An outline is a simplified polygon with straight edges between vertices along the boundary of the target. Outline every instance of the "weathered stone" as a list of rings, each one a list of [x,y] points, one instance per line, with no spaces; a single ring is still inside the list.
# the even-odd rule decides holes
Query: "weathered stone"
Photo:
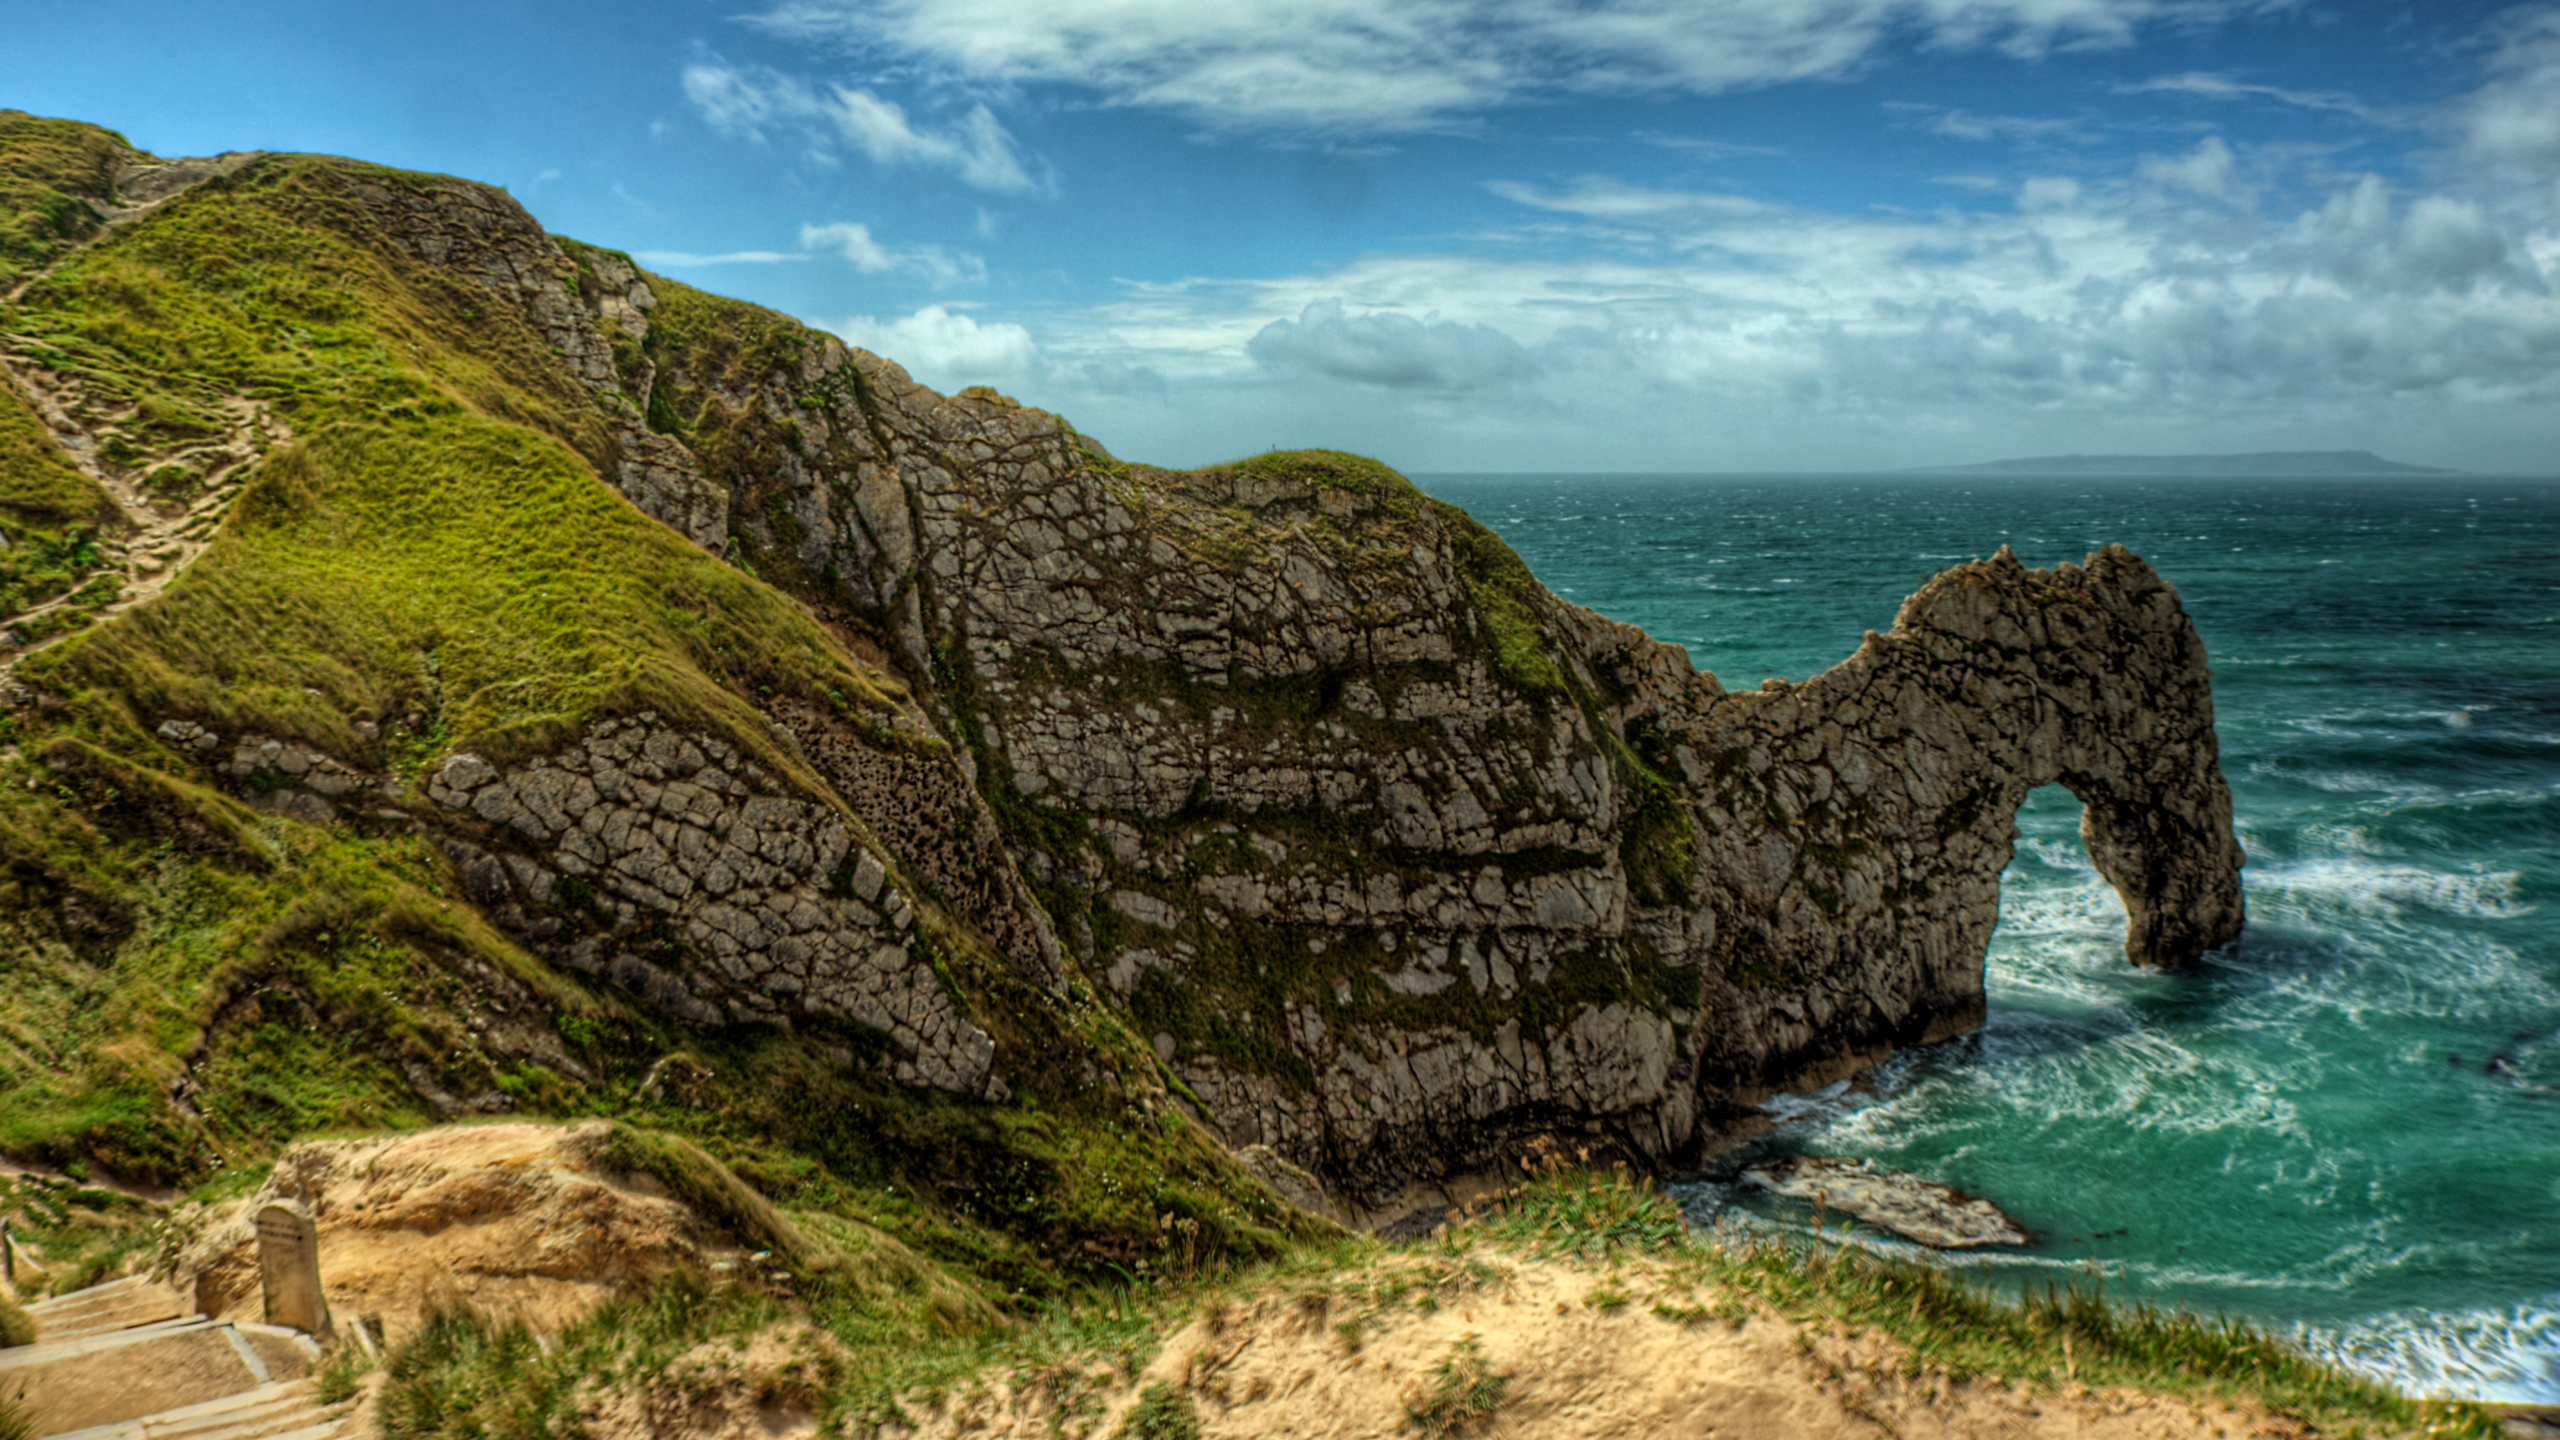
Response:
[[[264,1206],[256,1215],[255,1226],[265,1322],[324,1337],[332,1330],[322,1282],[317,1229],[311,1217],[298,1206],[280,1203]]]
[[[672,777],[703,774],[716,748],[647,718],[599,725],[576,747],[516,771],[460,769],[455,779],[470,782],[468,813],[488,825],[474,840],[445,839],[467,895],[532,943],[543,944],[574,969],[601,969],[614,983],[686,1024],[704,1028],[801,1015],[841,1015],[909,1038],[903,1072],[940,1087],[977,1095],[993,1084],[993,1041],[961,1018],[938,977],[900,938],[913,919],[880,858],[865,850],[854,863],[853,888],[880,901],[881,909],[828,893],[852,839],[840,820],[816,801],[791,794],[760,768],[731,764],[712,785],[677,777],[662,786],[634,779],[618,765],[646,764]],[[601,954],[615,934],[667,920],[701,948],[696,964]],[[565,911],[554,873],[596,877],[599,889],[631,903],[627,920]],[[590,927],[601,920],[608,934],[576,936],[564,921]],[[567,815],[573,801],[585,809],[573,824]],[[775,858],[752,858],[741,843]]]
[[[1740,1178],[1746,1183],[1857,1218],[1936,1248],[1975,1248],[1992,1245],[2017,1246],[2032,1243],[2033,1235],[1990,1202],[1905,1172],[1874,1166],[1867,1161],[1814,1157],[1799,1157],[1746,1169]]]

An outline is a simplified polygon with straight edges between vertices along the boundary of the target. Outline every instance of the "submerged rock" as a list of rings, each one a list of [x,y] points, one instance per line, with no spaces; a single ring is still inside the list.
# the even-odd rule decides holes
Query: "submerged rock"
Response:
[[[1741,1175],[1744,1183],[1850,1215],[1923,1244],[1947,1249],[2030,1244],[2031,1234],[1991,1202],[1903,1171],[1874,1166],[1867,1161],[1819,1157],[1798,1157],[1748,1169]]]

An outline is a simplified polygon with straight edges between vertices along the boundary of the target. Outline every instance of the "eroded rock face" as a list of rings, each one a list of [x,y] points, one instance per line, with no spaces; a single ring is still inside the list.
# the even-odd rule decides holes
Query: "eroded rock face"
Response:
[[[2002,555],[1941,575],[1848,662],[1802,685],[1729,695],[1681,652],[1546,595],[1490,535],[1371,466],[1319,458],[1180,475],[1109,462],[1050,416],[980,393],[945,400],[875,358],[816,343],[776,388],[805,389],[850,366],[870,407],[803,454],[802,563],[848,578],[837,595],[901,653],[931,655],[953,733],[972,740],[984,791],[1030,821],[1010,831],[1062,934],[1236,1144],[1263,1144],[1362,1199],[1382,1200],[1407,1179],[1480,1164],[1520,1132],[1596,1126],[1633,1151],[1669,1157],[1771,1091],[1821,1081],[1980,1022],[1981,963],[2022,797],[2059,782],[2084,799],[2091,855],[2127,898],[2133,960],[2177,965],[2236,934],[2241,914],[2228,793],[2217,770],[2205,652],[2168,586],[2121,549],[2042,573]],[[855,524],[829,504],[896,475],[906,526]]]
[[[666,810],[667,779],[608,798],[596,771],[630,735],[597,731],[572,755],[471,784],[448,766],[439,796],[494,860],[462,862],[501,918],[568,876],[592,882],[620,925],[667,924],[703,963],[622,980],[693,1024],[786,1020],[813,1003],[898,1019],[902,1075],[965,1090],[992,1076],[978,1034],[897,959],[895,921],[828,890],[829,817],[849,815],[1025,975],[1058,994],[1076,968],[1155,1048],[1236,1146],[1264,1145],[1356,1206],[1385,1203],[1403,1183],[1480,1166],[1520,1136],[1572,1129],[1657,1159],[1676,1155],[1773,1090],[1816,1083],[1980,1021],[1983,954],[2026,791],[2059,782],[2084,800],[2090,855],[2126,898],[2132,960],[2175,966],[2238,933],[2240,856],[2217,763],[2205,653],[2171,589],[2126,551],[2033,572],[2005,553],[1937,577],[1845,663],[1802,684],[1729,695],[1682,652],[1547,595],[1493,536],[1380,467],[1338,456],[1276,456],[1190,474],[1119,464],[1054,418],[982,390],[941,397],[887,362],[810,331],[769,352],[654,337],[649,282],[617,257],[561,248],[494,191],[459,198],[385,189],[382,221],[397,243],[525,308],[606,418],[583,447],[640,508],[797,593],[906,674],[948,752],[872,744],[812,714],[775,713],[835,797],[739,779]],[[763,852],[752,936],[712,921],[741,907],[713,883],[750,884],[714,835],[754,807],[793,815],[809,868]],[[687,419],[683,439],[641,424],[661,403]],[[630,813],[608,841],[587,816]],[[614,965],[609,946],[565,963]]]
[[[844,814],[793,793],[732,748],[645,716],[598,724],[577,746],[519,769],[502,770],[467,752],[448,757],[428,787],[437,805],[482,822],[473,840],[451,833],[445,843],[474,899],[505,924],[584,973],[604,976],[692,1026],[850,1020],[888,1042],[890,1072],[905,1082],[972,1094],[991,1091],[995,1043],[960,1014],[949,991],[914,944],[914,910],[879,854],[861,844]]]

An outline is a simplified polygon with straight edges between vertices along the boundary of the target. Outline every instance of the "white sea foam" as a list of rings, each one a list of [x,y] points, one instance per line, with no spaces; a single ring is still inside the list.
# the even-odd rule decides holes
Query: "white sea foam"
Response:
[[[2418,1394],[2521,1404],[2560,1404],[2560,1295],[2536,1304],[2520,1304],[2506,1311],[2395,1311],[2337,1328],[2304,1327],[2295,1338],[2305,1349],[2340,1366]]]
[[[2248,883],[2251,892],[2270,892],[2310,907],[2330,907],[2395,919],[2401,907],[2413,905],[2468,918],[2507,920],[2531,913],[2535,907],[2516,901],[2519,872],[2513,870],[2456,872],[2345,855],[2302,860],[2250,872]]]

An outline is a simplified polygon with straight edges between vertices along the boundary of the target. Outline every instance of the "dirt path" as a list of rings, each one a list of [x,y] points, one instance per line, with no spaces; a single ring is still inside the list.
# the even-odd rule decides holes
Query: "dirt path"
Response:
[[[75,464],[99,484],[121,513],[121,532],[97,540],[103,565],[66,594],[0,617],[0,690],[5,690],[18,660],[86,627],[151,601],[204,551],[251,463],[290,434],[265,407],[241,396],[217,402],[228,432],[217,439],[154,447],[134,431],[137,407],[104,405],[73,369],[56,370],[28,358],[46,342],[14,333],[0,333],[0,375],[29,402]],[[245,154],[128,167],[116,180],[121,203],[104,211],[100,232],[9,292],[7,305],[61,265],[206,180],[232,172],[258,156]],[[126,441],[133,464],[109,461],[118,437]],[[96,593],[100,576],[114,577],[115,593],[102,601]],[[184,483],[155,489],[150,476],[190,476]]]

